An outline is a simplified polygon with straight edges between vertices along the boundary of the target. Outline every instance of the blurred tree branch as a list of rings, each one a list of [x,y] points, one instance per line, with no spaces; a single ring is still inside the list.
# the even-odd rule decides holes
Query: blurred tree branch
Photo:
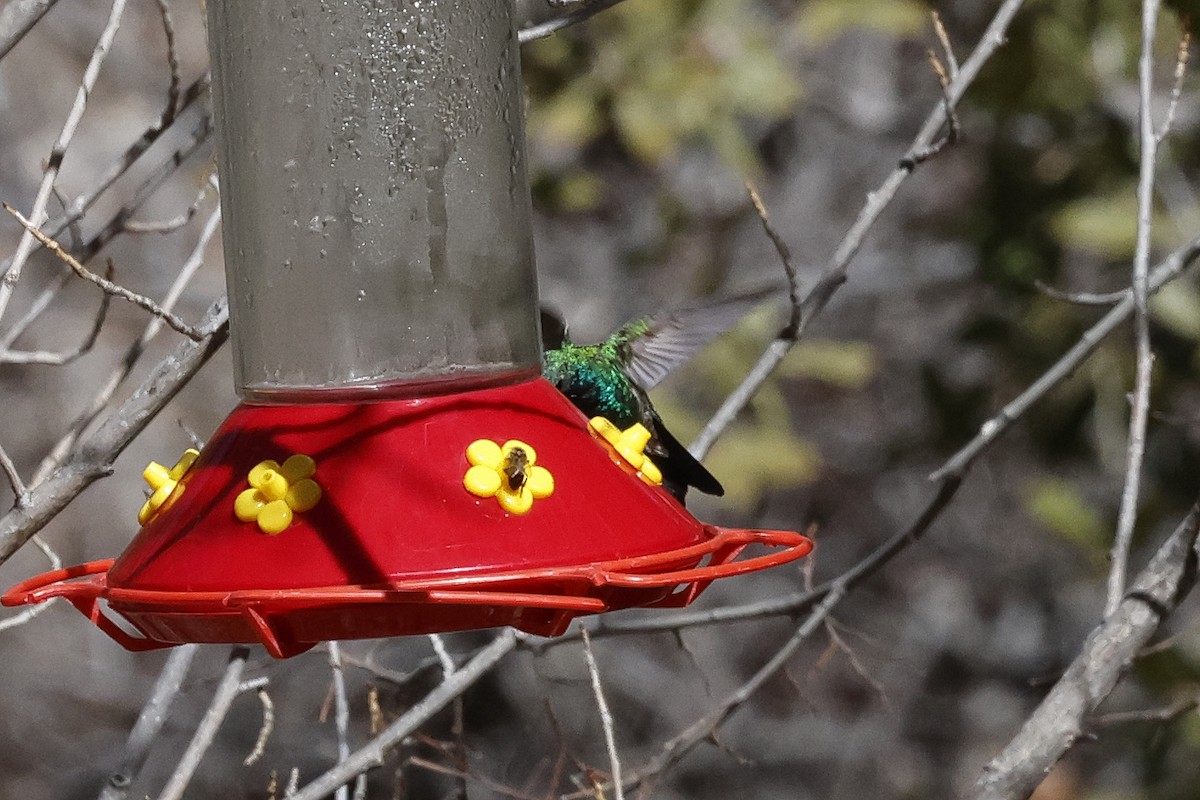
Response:
[[[1200,527],[1200,506],[1198,502],[1161,547],[1111,614],[1089,635],[1075,659],[1009,744],[986,766],[971,796],[979,800],[1005,800],[1029,797],[1049,770],[1083,733],[1085,717],[1105,699],[1142,648],[1193,587],[1197,568],[1197,534]]]

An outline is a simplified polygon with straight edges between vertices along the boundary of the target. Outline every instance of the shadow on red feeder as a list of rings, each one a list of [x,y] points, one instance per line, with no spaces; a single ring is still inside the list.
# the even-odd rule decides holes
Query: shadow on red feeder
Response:
[[[147,522],[121,557],[45,573],[15,586],[1,598],[10,607],[62,596],[126,649],[143,650],[189,642],[261,642],[274,657],[288,657],[326,640],[382,637],[509,625],[539,635],[558,635],[578,616],[634,606],[677,607],[692,602],[713,580],[782,564],[809,553],[811,541],[793,532],[725,529],[702,524],[590,428],[578,410],[541,378],[517,384],[444,395],[370,403],[287,406],[242,405],[232,413],[189,469],[188,456],[173,471],[152,465],[146,476],[158,489],[139,516]],[[522,449],[523,486],[510,492],[512,459],[501,458],[501,444]],[[741,561],[733,560],[750,544],[770,545],[772,551]],[[135,630],[119,625],[100,602]]]

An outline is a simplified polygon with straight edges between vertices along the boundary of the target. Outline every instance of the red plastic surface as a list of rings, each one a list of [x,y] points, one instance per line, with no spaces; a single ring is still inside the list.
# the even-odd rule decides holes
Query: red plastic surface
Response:
[[[185,642],[261,641],[277,657],[295,654],[323,640],[363,638],[510,625],[545,636],[561,633],[575,616],[637,605],[680,606],[692,601],[712,580],[790,561],[809,553],[811,541],[793,532],[715,529],[699,523],[663,489],[646,485],[605,445],[591,435],[580,412],[541,378],[521,384],[435,397],[350,405],[240,406],[226,420],[162,508],[115,562],[96,562],[40,575],[12,588],[0,601],[10,606],[63,596],[124,647],[142,649]],[[510,515],[492,498],[477,498],[463,489],[467,445],[480,438],[525,441],[554,477],[555,490],[524,515]],[[283,460],[296,452],[314,457],[323,498],[273,537],[233,516],[233,503],[252,466],[265,459]],[[745,561],[732,561],[748,543],[783,548]],[[142,634],[129,634],[102,612],[102,599]]]

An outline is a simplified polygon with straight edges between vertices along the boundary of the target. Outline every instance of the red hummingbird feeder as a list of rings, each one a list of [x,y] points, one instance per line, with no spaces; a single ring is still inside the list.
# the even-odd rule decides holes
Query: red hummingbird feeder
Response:
[[[275,658],[295,655],[322,641],[416,634],[509,625],[539,635],[558,635],[577,616],[636,606],[677,607],[688,604],[714,580],[792,561],[811,551],[811,541],[794,532],[716,528],[698,522],[663,488],[640,425],[622,432],[600,417],[589,421],[540,374],[541,357],[517,50],[509,3],[470,4],[471,14],[442,6],[208,1],[232,333],[241,403],[199,452],[188,450],[172,468],[153,463],[143,473],[153,492],[137,516],[142,527],[121,557],[44,573],[9,589],[1,601],[10,606],[63,597],[125,648],[143,650],[191,642],[261,642]],[[751,543],[770,548],[752,558],[734,560]]]

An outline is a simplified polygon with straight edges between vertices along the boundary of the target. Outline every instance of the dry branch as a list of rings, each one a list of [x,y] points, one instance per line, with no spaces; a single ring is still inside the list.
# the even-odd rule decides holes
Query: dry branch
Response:
[[[868,195],[867,202],[840,243],[815,284],[803,300],[799,322],[789,336],[778,338],[771,343],[743,381],[727,398],[689,448],[698,458],[702,458],[760,388],[802,334],[811,320],[821,312],[832,296],[846,280],[850,263],[861,247],[867,234],[916,165],[905,166],[913,157],[929,147],[948,120],[947,111],[955,108],[966,90],[976,78],[983,66],[1004,41],[1007,28],[1024,0],[1006,0],[998,10],[975,49],[961,66],[956,77],[945,90],[943,97],[928,116],[898,167],[891,173],[878,189]]]
[[[188,672],[198,648],[197,644],[187,644],[172,650],[155,683],[150,695],[130,733],[117,768],[109,775],[99,796],[99,800],[125,800],[129,793],[129,789],[141,769],[165,722],[171,706]]]
[[[8,53],[42,17],[48,11],[54,6],[57,0],[9,0],[0,11],[0,59],[4,58]]]
[[[1055,763],[1083,733],[1085,718],[1103,701],[1163,621],[1192,588],[1196,575],[1197,553],[1197,533],[1200,526],[1200,504],[1196,505],[1161,547],[1113,612],[1090,634],[1073,662],[1004,750],[985,768],[972,796],[977,800],[1000,800],[1029,797]]]
[[[511,629],[505,629],[496,639],[461,668],[453,673],[402,716],[364,746],[295,794],[291,800],[320,800],[350,780],[375,765],[395,746],[415,731],[430,718],[480,679],[515,648],[517,641],[516,633]]]
[[[108,416],[102,424],[82,440],[79,446],[62,467],[30,490],[26,507],[14,509],[0,519],[0,564],[5,561],[36,532],[51,520],[89,485],[110,473],[116,458],[217,350],[227,338],[227,306],[222,298],[212,305],[198,327],[202,335],[199,341],[185,341],[152,371],[131,396]]]

